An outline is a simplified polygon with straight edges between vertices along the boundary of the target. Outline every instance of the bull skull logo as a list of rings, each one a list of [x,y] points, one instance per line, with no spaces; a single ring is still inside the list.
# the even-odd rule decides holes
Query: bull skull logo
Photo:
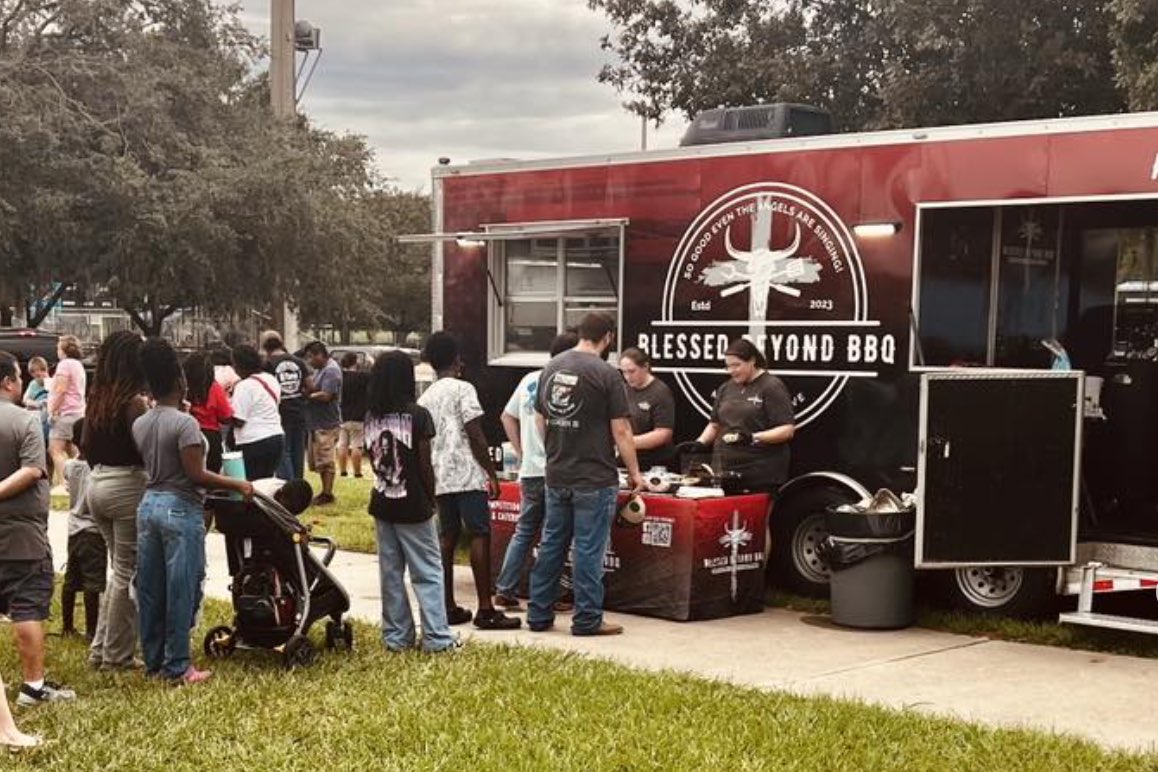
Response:
[[[749,334],[754,342],[764,338],[768,316],[769,292],[775,291],[794,298],[799,297],[802,292],[792,285],[819,282],[820,264],[810,258],[797,255],[802,241],[800,222],[793,220],[793,239],[788,247],[776,249],[772,243],[773,210],[771,196],[761,196],[756,203],[756,209],[751,218],[751,246],[749,251],[743,251],[733,246],[730,224],[725,231],[725,248],[731,260],[718,262],[704,270],[701,281],[708,286],[726,286],[721,292],[721,297],[728,297],[747,290],[749,294]]]

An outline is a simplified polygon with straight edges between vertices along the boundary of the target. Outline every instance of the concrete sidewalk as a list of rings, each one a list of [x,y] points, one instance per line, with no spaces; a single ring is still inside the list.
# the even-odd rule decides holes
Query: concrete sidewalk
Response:
[[[1158,661],[988,640],[919,629],[891,632],[851,631],[830,626],[824,619],[777,609],[759,614],[706,622],[681,623],[610,613],[607,619],[625,625],[625,635],[605,638],[578,638],[569,636],[566,616],[552,633],[481,632],[468,625],[459,628],[465,640],[551,648],[604,657],[632,667],[653,670],[669,669],[754,687],[847,698],[999,726],[1023,727],[1079,735],[1109,747],[1143,750],[1158,749],[1158,723],[1150,718],[1158,676]],[[353,616],[377,624],[380,611],[376,556],[340,551],[331,567],[350,593]],[[222,536],[209,536],[207,595],[228,599],[228,578]],[[50,533],[58,565],[65,555],[67,517],[55,513],[50,519]],[[456,568],[456,593],[461,604],[473,608],[474,591],[468,568]]]

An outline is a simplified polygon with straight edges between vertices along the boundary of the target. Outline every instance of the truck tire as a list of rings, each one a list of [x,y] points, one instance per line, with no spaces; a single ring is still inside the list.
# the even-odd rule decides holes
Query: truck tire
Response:
[[[1056,590],[1057,568],[1002,567],[973,566],[938,572],[943,595],[951,608],[991,616],[1036,619],[1050,617],[1057,611],[1058,599]]]
[[[829,569],[817,552],[817,547],[827,536],[824,518],[827,507],[857,501],[857,495],[850,490],[827,486],[814,486],[791,491],[773,504],[769,527],[770,549],[767,578],[774,587],[810,597],[823,597],[828,595]]]

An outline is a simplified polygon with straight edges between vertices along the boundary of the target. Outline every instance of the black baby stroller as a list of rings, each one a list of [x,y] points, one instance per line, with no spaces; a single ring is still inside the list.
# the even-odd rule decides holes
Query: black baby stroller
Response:
[[[310,665],[317,653],[308,635],[311,624],[327,616],[325,647],[353,649],[353,627],[341,617],[350,609],[349,595],[327,568],[337,550],[332,539],[310,535],[310,530],[276,500],[257,492],[251,502],[212,496],[209,501],[218,530],[225,535],[234,612],[234,626],[216,626],[204,638],[204,651],[209,658],[226,658],[239,648],[261,648],[280,652],[287,668]],[[313,544],[326,546],[326,554],[320,561],[309,548]]]

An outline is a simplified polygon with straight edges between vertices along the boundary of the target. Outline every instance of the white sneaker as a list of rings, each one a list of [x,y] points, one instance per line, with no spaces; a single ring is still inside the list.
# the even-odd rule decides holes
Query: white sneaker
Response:
[[[35,689],[27,683],[22,684],[17,700],[18,705],[28,707],[48,702],[76,700],[76,692],[57,683],[46,680],[40,689]]]

